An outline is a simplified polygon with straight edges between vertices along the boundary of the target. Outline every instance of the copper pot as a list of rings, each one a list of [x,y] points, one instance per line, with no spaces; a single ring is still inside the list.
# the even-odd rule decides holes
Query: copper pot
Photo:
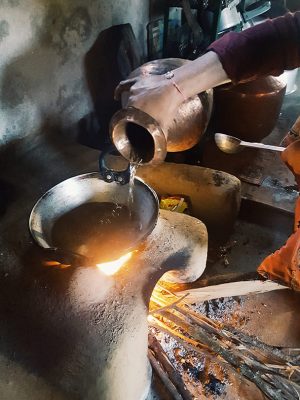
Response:
[[[285,93],[286,85],[277,78],[270,76],[253,81],[236,85],[224,85],[214,90],[214,104],[215,108],[214,115],[215,127],[217,131],[237,137],[243,140],[252,141],[259,141],[270,134],[275,125],[279,115]]]
[[[113,143],[121,154],[128,160],[132,160],[134,158],[141,159],[143,164],[154,164],[164,161],[167,152],[177,152],[189,149],[198,143],[206,129],[210,118],[212,107],[212,90],[209,90],[186,100],[179,108],[171,126],[164,132],[156,121],[149,115],[135,108],[131,107],[119,111],[113,116],[110,126],[110,131]],[[172,58],[148,62],[132,72],[128,78],[151,75],[160,75],[177,68],[188,62],[187,60]]]

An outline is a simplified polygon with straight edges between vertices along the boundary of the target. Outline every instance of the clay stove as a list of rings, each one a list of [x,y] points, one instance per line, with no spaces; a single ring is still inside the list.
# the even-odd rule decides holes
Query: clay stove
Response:
[[[23,310],[30,320],[30,355],[23,361],[31,366],[33,372],[29,374],[22,370],[19,363],[8,365],[6,373],[12,377],[16,399],[22,393],[22,398],[39,399],[57,398],[62,399],[140,400],[146,398],[151,382],[151,371],[147,357],[148,339],[148,305],[151,293],[158,279],[167,272],[163,279],[181,282],[186,282],[197,279],[205,269],[207,249],[207,234],[205,225],[195,218],[185,215],[161,210],[156,227],[141,248],[137,249],[120,270],[109,277],[96,267],[68,268],[62,269],[49,267],[38,279],[26,281],[28,297],[23,300]],[[1,389],[5,399],[10,389],[9,385]],[[24,398],[24,380],[28,394]]]
[[[60,152],[43,142],[5,169],[5,178],[18,188],[14,202],[9,205],[0,225],[1,254],[0,301],[0,389],[2,399],[34,400],[61,399],[139,399],[146,395],[150,382],[149,364],[147,358],[147,322],[148,304],[152,289],[160,277],[168,270],[175,269],[177,273],[169,275],[167,279],[192,280],[201,275],[206,262],[206,229],[198,219],[175,213],[161,212],[156,228],[138,251],[115,275],[105,276],[96,267],[84,268],[61,268],[41,266],[46,254],[33,245],[28,230],[28,216],[37,199],[50,188],[72,176],[97,169],[97,152],[90,149],[81,149],[75,144],[60,146]],[[192,205],[194,214],[202,220],[202,216],[209,216],[205,222],[207,226],[215,224],[220,229],[220,219],[230,205],[233,211],[230,215],[236,214],[240,187],[238,179],[229,179],[227,175],[220,179],[220,173],[193,166],[186,176],[184,172],[189,166],[169,164],[162,180],[161,170],[144,172],[146,182],[155,181],[158,185],[176,183],[179,193],[185,193],[196,201]],[[174,193],[173,188],[157,187],[157,193]],[[24,168],[34,161],[35,171],[41,171],[33,176],[31,168]],[[191,191],[196,182],[201,191],[195,193]],[[169,179],[168,171],[174,175],[173,180]],[[49,162],[45,169],[45,153]],[[221,226],[228,225],[226,220]]]
[[[147,319],[149,298],[156,282],[166,271],[175,270],[164,275],[164,279],[185,282],[197,279],[205,269],[207,249],[207,235],[205,226],[198,220],[188,216],[165,211],[161,211],[157,226],[144,245],[142,249],[137,251],[126,265],[116,274],[110,277],[100,277],[102,294],[98,300],[105,309],[105,313],[101,319],[101,349],[103,364],[98,366],[99,375],[94,377],[94,381],[89,388],[89,398],[138,400],[146,398],[151,382],[151,373],[147,356],[148,342],[148,328]],[[80,304],[84,304],[85,289]],[[80,301],[80,297],[76,295],[76,299]],[[92,376],[95,371],[91,370]]]

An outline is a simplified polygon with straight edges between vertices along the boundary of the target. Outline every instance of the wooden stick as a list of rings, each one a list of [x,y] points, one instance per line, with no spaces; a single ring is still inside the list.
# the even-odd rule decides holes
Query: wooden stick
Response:
[[[153,334],[149,333],[149,347],[153,352],[156,358],[162,366],[167,373],[174,386],[175,386],[180,394],[184,400],[193,400],[194,398],[190,392],[186,387],[179,372],[173,366],[164,350],[159,342]]]
[[[174,385],[169,378],[167,374],[160,365],[155,358],[150,349],[148,352],[148,356],[152,366],[155,371],[169,392],[172,396],[174,400],[183,400],[182,396],[179,393]]]
[[[174,338],[176,340],[188,351],[192,351],[197,352],[201,354],[205,351],[209,353],[210,349],[206,346],[191,339],[185,336],[174,330],[155,317],[153,317],[153,322],[152,320],[151,324],[154,328],[158,329],[163,332]]]
[[[195,322],[200,324],[204,328],[209,330],[210,332],[219,336],[226,340],[232,340],[237,343],[243,344],[245,342],[257,351],[257,347],[262,350],[266,354],[261,354],[263,357],[268,358],[272,357],[276,359],[277,363],[285,363],[290,362],[294,363],[296,361],[296,357],[290,357],[282,352],[276,348],[267,345],[261,342],[257,339],[249,336],[230,327],[226,327],[224,328],[224,324],[217,323],[202,315],[193,311],[189,305],[184,302],[183,305],[174,304],[174,308],[181,313],[190,318]],[[249,348],[245,348],[245,350],[253,355]],[[255,343],[251,342],[255,339]],[[173,292],[167,291],[171,294]],[[207,325],[203,326],[203,323]],[[175,297],[179,297],[177,296],[174,294]]]
[[[269,383],[265,382],[262,378],[252,371],[250,367],[243,362],[238,356],[234,354],[230,351],[222,346],[214,337],[208,337],[206,333],[202,331],[201,327],[199,327],[199,330],[183,321],[178,317],[166,311],[162,312],[165,317],[190,334],[194,338],[210,347],[214,353],[219,355],[230,364],[239,372],[251,381],[255,383],[270,399],[275,400],[294,400],[287,394],[284,396],[276,391]]]
[[[255,349],[259,349],[273,357],[281,360],[285,360],[294,364],[299,361],[300,348],[298,355],[294,355],[283,352],[282,350],[276,347],[271,346],[258,340],[257,338],[250,336],[245,333],[239,331],[232,327],[226,326],[226,331],[231,334],[233,334],[238,337],[241,342],[250,347]],[[289,349],[292,350],[294,349]]]
[[[153,317],[151,322],[151,326],[168,335],[181,344],[186,351],[190,351],[198,353],[202,356],[204,353],[207,358],[211,360],[215,360],[216,356],[210,348],[201,343],[196,342],[174,330],[160,320]],[[225,367],[237,371],[231,364],[227,363],[224,359],[219,358],[218,362]],[[242,378],[246,379],[242,375],[241,379]]]
[[[201,288],[189,289],[186,291],[180,291],[175,293],[180,296],[185,295],[188,291],[189,295],[186,302],[190,303],[197,303],[222,297],[230,297],[246,295],[257,293],[263,293],[275,290],[288,290],[288,287],[278,284],[272,281],[251,280],[247,281],[232,282],[215,285],[206,286]]]
[[[171,303],[157,309],[155,309],[149,312],[150,316],[151,315],[155,313],[160,313],[158,312],[163,311],[169,309],[173,307],[184,300],[188,295],[188,292],[187,294],[181,297],[177,300]]]
[[[224,329],[224,325],[213,321],[206,317],[193,311],[187,303],[182,301],[178,301],[178,296],[174,294],[165,288],[157,289],[153,295],[153,301],[161,307],[155,314],[163,317],[164,323],[156,318],[156,322],[177,337],[180,335],[180,340],[184,342],[188,341],[190,346],[199,352],[199,345],[205,345],[205,350],[209,350],[222,357],[227,363],[235,368],[241,375],[255,383],[267,396],[273,400],[291,400],[295,398],[296,393],[298,397],[298,385],[294,382],[289,381],[286,377],[291,378],[291,368],[293,373],[299,373],[299,369],[297,363],[290,362],[292,357],[278,351],[274,354],[272,346],[264,347],[262,343],[257,340],[260,344],[259,349],[252,344],[251,337],[246,335],[243,342],[240,336],[228,329]],[[180,334],[177,329],[172,329],[169,324],[184,331]],[[168,296],[163,295],[163,291],[168,292]],[[251,342],[252,346],[247,346],[247,341]],[[173,298],[177,299],[172,302]]]
[[[286,384],[281,378],[281,377],[267,375],[265,376],[270,379],[267,380],[272,384],[273,382],[273,386],[275,382],[277,388],[279,388],[279,390],[287,392],[293,398],[295,395],[296,394],[294,389],[293,386],[289,385]]]

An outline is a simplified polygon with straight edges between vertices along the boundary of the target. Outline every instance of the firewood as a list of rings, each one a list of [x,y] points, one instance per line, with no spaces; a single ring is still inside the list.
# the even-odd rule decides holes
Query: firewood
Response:
[[[148,357],[150,361],[153,368],[167,389],[172,396],[174,400],[183,400],[182,396],[180,394],[175,386],[169,378],[168,374],[165,372],[156,359],[151,350],[149,350],[148,353]]]
[[[241,281],[235,282],[231,282],[215,285],[208,286],[199,288],[190,289],[176,292],[176,295],[180,296],[184,296],[188,294],[187,298],[184,300],[189,304],[202,302],[215,299],[222,297],[230,297],[246,295],[257,293],[263,293],[275,290],[279,290],[288,289],[287,287],[274,282],[267,280],[268,281],[257,280]]]
[[[177,372],[159,342],[153,334],[149,333],[149,346],[153,353],[155,357],[159,362],[167,373],[170,379],[184,400],[193,400],[194,398],[185,385],[179,372]]]
[[[205,316],[193,310],[188,303],[188,297],[182,298],[165,288],[158,285],[152,294],[150,324],[178,339],[184,347],[199,352],[212,353],[221,358],[242,376],[255,383],[262,392],[272,400],[292,400],[300,397],[300,377],[299,354],[293,355],[293,351],[286,352],[263,343],[251,337],[225,325],[211,320]]]

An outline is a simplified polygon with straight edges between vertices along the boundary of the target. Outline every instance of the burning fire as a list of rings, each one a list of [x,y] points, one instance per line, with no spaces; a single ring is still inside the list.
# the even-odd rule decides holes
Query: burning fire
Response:
[[[118,272],[121,267],[127,262],[129,261],[133,254],[133,252],[130,252],[128,253],[116,260],[104,263],[98,264],[97,263],[97,268],[106,275],[111,276]]]

